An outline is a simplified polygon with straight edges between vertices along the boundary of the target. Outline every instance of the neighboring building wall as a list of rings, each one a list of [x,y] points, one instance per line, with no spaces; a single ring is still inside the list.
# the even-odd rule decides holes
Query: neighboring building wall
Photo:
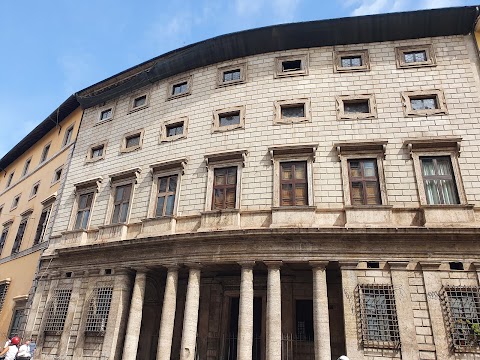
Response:
[[[0,206],[2,210],[0,214],[0,232],[9,227],[8,234],[0,254],[0,282],[9,277],[10,282],[3,307],[0,312],[0,342],[7,336],[11,325],[11,319],[16,308],[25,308],[26,303],[38,265],[38,261],[48,239],[48,226],[54,222],[48,220],[43,237],[39,240],[38,244],[34,244],[35,238],[42,216],[42,212],[48,208],[53,209],[54,201],[61,182],[65,175],[68,165],[66,161],[76,138],[83,110],[79,108],[64,120],[5,169],[0,180]],[[12,254],[12,250],[22,219],[28,219],[22,240],[17,252]],[[46,160],[41,163],[41,157],[46,145],[50,145]],[[22,176],[25,163],[30,158],[30,163],[27,173]],[[19,194],[20,198],[16,207],[12,209],[12,203]],[[63,167],[61,178],[55,178],[55,173]],[[7,187],[7,182],[12,171],[14,174],[10,186]],[[65,143],[67,130],[71,131],[68,143]],[[36,194],[31,193],[35,185],[39,185]]]

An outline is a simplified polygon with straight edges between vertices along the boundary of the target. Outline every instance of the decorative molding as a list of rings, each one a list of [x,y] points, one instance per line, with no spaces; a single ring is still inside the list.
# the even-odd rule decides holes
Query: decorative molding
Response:
[[[248,153],[248,150],[236,150],[232,151],[229,151],[220,153],[208,154],[204,156],[205,161],[207,168],[211,163],[215,163],[225,161],[242,161],[242,166],[245,166],[246,157]]]
[[[188,162],[188,158],[181,158],[176,160],[166,161],[150,165],[150,171],[153,175],[154,173],[178,168],[182,170],[182,175]]]
[[[315,154],[319,144],[299,144],[297,145],[286,145],[274,146],[267,148],[273,163],[274,158],[278,156],[303,156],[308,155],[312,156],[313,162],[315,162]]]
[[[109,176],[110,180],[109,181],[110,185],[114,182],[131,178],[134,178],[136,184],[138,181],[138,179],[142,169],[137,167],[116,173]]]

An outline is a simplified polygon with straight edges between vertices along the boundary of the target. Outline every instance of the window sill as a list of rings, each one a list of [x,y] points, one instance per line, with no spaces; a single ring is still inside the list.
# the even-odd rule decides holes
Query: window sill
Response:
[[[120,151],[120,153],[129,153],[135,151],[136,151],[142,148],[141,146],[134,146],[136,147],[126,148],[122,148]]]
[[[85,164],[89,164],[94,163],[99,161],[104,160],[105,157],[103,156],[98,158],[87,159],[85,160]]]
[[[228,82],[224,82],[218,83],[217,87],[220,88],[222,88],[234,85],[238,85],[246,83],[246,81],[244,80],[235,80]]]
[[[100,120],[96,121],[94,125],[92,126],[98,126],[111,121],[113,120],[113,117],[103,120]]]
[[[244,125],[240,124],[235,124],[237,125],[220,126],[216,126],[212,129],[212,133],[219,133],[226,132],[238,129],[244,129]]]
[[[166,100],[168,101],[184,97],[191,95],[191,92],[189,91],[184,93],[173,95],[168,96],[168,98]]]
[[[139,111],[143,110],[149,107],[149,105],[143,105],[145,106],[141,106],[134,108],[130,109],[127,114],[131,114],[136,112]]]
[[[182,135],[178,135],[167,137],[163,137],[161,138],[160,143],[172,142],[177,140],[184,139],[187,137],[185,134],[180,134]]]

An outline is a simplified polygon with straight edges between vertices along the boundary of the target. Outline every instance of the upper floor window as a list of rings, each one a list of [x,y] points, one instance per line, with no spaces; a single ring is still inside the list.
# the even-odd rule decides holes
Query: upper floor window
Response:
[[[434,50],[431,44],[426,45],[416,45],[400,47],[396,47],[397,67],[400,68],[417,67],[432,66],[436,66],[436,60]]]
[[[377,113],[374,95],[370,94],[368,95],[358,95],[338,96],[336,97],[337,107],[337,115],[338,119],[364,119],[375,118],[377,117]]]
[[[29,215],[24,215],[26,216],[23,216],[20,222],[16,237],[14,243],[12,247],[12,254],[15,254],[19,252],[21,245],[26,229],[29,217]]]
[[[308,205],[308,193],[307,170],[307,164],[306,160],[301,162],[282,162],[280,165],[281,172],[280,177],[281,188],[280,199],[280,206],[304,206]]]
[[[33,245],[35,245],[43,241],[43,239],[45,235],[48,223],[51,210],[51,206],[48,206],[42,210],[42,212],[40,216],[39,222],[38,222],[36,231]]]
[[[371,348],[398,348],[400,344],[399,326],[397,317],[394,290],[392,285],[359,285],[357,289],[358,291],[358,308],[359,312],[358,316],[360,325],[362,342],[364,347]]]
[[[124,138],[122,139],[121,152],[130,152],[141,148],[143,143],[143,140],[144,130],[136,130],[125,134]]]
[[[142,107],[146,105],[146,99],[147,99],[146,95],[145,95],[138,97],[133,100],[133,108],[137,108]]]
[[[1,255],[3,248],[5,244],[6,240],[8,236],[9,231],[11,224],[12,223],[5,225],[4,225],[0,238],[0,255]]]
[[[123,223],[127,221],[130,203],[132,190],[132,184],[125,184],[127,185],[116,186],[115,188],[114,197],[113,210],[111,222],[112,224]]]
[[[29,169],[31,162],[32,159],[30,158],[28,159],[27,159],[24,165],[24,167],[22,173],[22,177],[28,174]]]
[[[64,139],[62,145],[65,146],[71,143],[73,135],[74,125],[69,126],[65,132]]]
[[[63,170],[63,165],[55,170],[54,175],[52,179],[52,185],[60,181]]]
[[[6,188],[10,187],[11,184],[14,176],[14,171],[10,173],[7,180],[6,187]]]
[[[444,115],[448,113],[445,98],[442,90],[427,90],[425,91],[408,91],[402,93],[402,99],[404,110],[406,116],[419,116],[440,115]]]
[[[46,161],[48,157],[48,155],[51,145],[49,144],[47,144],[43,149],[41,156],[40,163],[42,163]]]
[[[0,312],[1,312],[5,300],[9,285],[9,280],[5,281],[5,280],[1,281],[0,282]]]
[[[84,230],[88,228],[89,220],[94,197],[94,191],[88,192],[78,195],[77,205],[77,209],[75,218],[74,229],[75,230],[83,229]]]
[[[304,75],[308,75],[308,54],[302,54],[300,55],[293,55],[289,56],[279,57],[275,59],[275,77],[279,78],[280,77],[299,76]]]
[[[368,53],[368,50],[353,50],[351,51],[336,51],[334,54],[334,70],[337,72],[369,71],[370,65]]]
[[[180,187],[180,179],[187,161],[186,159],[179,159],[171,161],[163,162],[151,166],[153,178],[152,190],[149,204],[151,204],[148,211],[149,216],[156,217],[172,216],[176,214],[176,210],[178,202]]]
[[[173,215],[176,202],[177,185],[178,179],[178,174],[172,174],[174,175],[163,176],[158,178],[157,183],[157,192],[155,217],[169,216]]]
[[[349,168],[351,203],[353,205],[377,205],[381,204],[381,200],[378,174],[377,167],[377,159],[353,159],[348,161]]]
[[[294,99],[292,100],[284,100],[275,102],[275,116],[274,123],[282,124],[286,124],[302,122],[309,121],[311,120],[310,99]]]
[[[9,210],[13,210],[18,207],[21,196],[21,194],[15,196],[12,202],[11,209]]]
[[[162,124],[161,137],[161,142],[172,141],[183,138],[187,137],[188,123],[188,117],[180,117],[182,118],[171,119],[173,120],[166,121]]]
[[[213,131],[224,131],[231,130],[244,127],[244,113],[245,111],[243,106],[236,107],[227,109],[218,110],[214,112],[214,116]]]
[[[233,85],[243,83],[246,81],[246,63],[241,63],[233,65],[225,66],[218,68],[217,75],[217,86],[219,87]]]
[[[111,120],[113,117],[113,107],[109,107],[111,108],[107,108],[100,111],[99,114],[98,122],[101,122]]]
[[[237,168],[235,165],[234,167],[220,168],[215,168],[214,171],[213,194],[212,206],[212,210],[225,209],[236,209],[236,200],[237,178]]]
[[[104,142],[95,144],[90,146],[87,151],[86,159],[86,163],[97,162],[95,161],[101,160],[105,158],[106,146],[107,145],[106,141]]]
[[[429,205],[436,204],[459,204],[459,199],[450,156],[439,156],[437,157],[420,157],[424,185],[427,202]]]
[[[192,83],[192,76],[188,76],[183,78],[174,80],[169,83],[168,85],[168,89],[167,100],[176,98],[188,95],[190,95],[191,91]]]

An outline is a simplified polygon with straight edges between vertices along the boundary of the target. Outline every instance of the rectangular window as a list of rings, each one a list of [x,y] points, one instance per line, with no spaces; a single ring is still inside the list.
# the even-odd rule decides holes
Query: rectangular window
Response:
[[[17,197],[16,195],[12,202],[11,209],[12,210],[16,208],[18,207],[16,206],[18,206],[21,195],[17,195]]]
[[[33,197],[37,195],[39,189],[40,183],[37,183],[33,185],[31,192],[30,197]]]
[[[301,70],[302,68],[302,63],[300,59],[296,59],[298,60],[287,60],[282,62],[282,71],[284,72]]]
[[[126,140],[126,148],[130,148],[139,146],[140,142],[140,134],[136,134],[131,136],[126,137],[125,142]]]
[[[35,236],[33,245],[40,244],[38,243],[42,242],[44,237],[49,219],[49,216],[51,211],[51,207],[50,207],[43,209],[38,223]]]
[[[348,160],[349,170],[350,187],[351,201],[352,205],[381,205],[381,200],[376,159],[365,159],[363,160]]]
[[[18,336],[21,330],[21,326],[25,311],[25,309],[21,308],[23,309],[15,309],[11,324],[9,331],[9,337],[10,339],[15,336]]]
[[[438,100],[436,96],[427,96],[425,97],[411,97],[410,99],[411,107],[413,111],[424,110],[438,109],[439,108],[438,104]]]
[[[361,67],[362,65],[362,57],[360,56],[347,56],[345,57],[341,57],[341,67]]]
[[[425,45],[418,45],[400,47],[396,48],[397,68],[421,67],[430,66],[435,66],[436,62],[434,50],[432,45],[429,44]]]
[[[443,289],[442,293],[445,295],[442,298],[443,305],[448,315],[448,321],[454,349],[457,351],[463,351],[471,349],[477,349],[480,344],[480,339],[478,334],[475,330],[480,326],[480,296],[478,287],[449,287]]]
[[[121,223],[125,223],[127,219],[128,213],[131,194],[132,184],[127,184],[129,185],[117,186],[115,189],[113,214],[111,223],[114,224]]]
[[[6,185],[6,188],[10,187],[11,184],[14,176],[14,172],[13,172],[9,174]]]
[[[237,168],[235,165],[234,167],[222,168],[215,168],[214,172],[213,193],[212,210],[229,209],[236,209],[236,200],[237,178]]]
[[[85,327],[85,332],[105,333],[106,330],[110,308],[113,292],[113,287],[102,287],[95,289],[90,300]]]
[[[435,90],[410,91],[402,92],[402,101],[404,108],[405,116],[417,116],[440,115],[448,114],[445,98],[442,90],[434,89]]]
[[[223,82],[228,82],[237,81],[241,79],[241,70],[239,69],[236,69],[232,70],[223,72]]]
[[[334,52],[334,72],[345,72],[370,71],[370,64],[368,50],[337,51]]]
[[[240,63],[219,67],[217,70],[217,86],[220,87],[227,86],[244,83],[246,80],[246,67],[247,69],[246,63]]]
[[[276,58],[275,61],[275,78],[284,77],[295,76],[308,75],[308,54],[303,54],[301,55],[294,55]]]
[[[423,62],[427,61],[427,53],[424,49],[419,51],[414,51],[404,52],[403,55],[405,64],[406,63],[414,63]]]
[[[74,228],[76,230],[83,229],[83,230],[87,229],[88,224],[92,205],[94,194],[93,192],[80,195],[78,201],[78,206],[77,210],[75,223]]]
[[[0,238],[0,256],[2,252],[2,251],[9,233],[10,226],[5,226],[2,231]]]
[[[349,101],[344,101],[344,112],[347,113],[370,113],[369,101],[367,100],[357,100],[359,101],[353,100],[347,100]]]
[[[158,185],[157,202],[155,215],[156,217],[169,216],[173,215],[175,205],[176,191],[177,187],[178,175],[172,175],[170,176],[160,177],[158,180]]]
[[[61,145],[65,146],[69,144],[71,142],[73,134],[74,125],[71,125],[66,131],[64,137],[63,144]]]
[[[185,82],[174,84],[172,88],[172,94],[173,96],[183,94],[187,92],[188,90],[188,83],[186,80]]]
[[[429,205],[446,204],[460,204],[457,190],[450,157],[448,156],[440,156],[438,157],[420,157],[421,166],[427,202]]]
[[[145,95],[138,97],[133,100],[133,106],[134,110],[136,108],[142,107],[146,105],[147,97],[148,96]]]
[[[167,137],[171,137],[181,135],[183,134],[184,124],[183,122],[179,122],[179,123],[170,124],[166,126],[166,131]]]
[[[50,148],[51,145],[49,144],[47,144],[44,148],[41,155],[40,163],[42,163],[46,161],[48,157],[48,155]]]
[[[307,167],[307,163],[303,161],[301,162],[284,162],[280,164],[280,206],[304,206],[308,205]]]
[[[113,115],[113,108],[108,108],[110,109],[106,109],[100,112],[100,121],[105,121],[111,119]]]
[[[59,332],[63,331],[65,321],[67,316],[71,295],[72,289],[55,289],[51,300],[47,307],[46,313],[46,317],[44,331],[47,332]]]
[[[305,116],[305,105],[303,104],[294,104],[290,105],[285,105],[281,106],[281,117],[285,119],[286,118],[304,118]]]
[[[60,168],[56,170],[53,177],[52,182],[52,183],[56,183],[56,182],[60,181],[63,169],[64,168]]]
[[[373,94],[368,95],[354,95],[338,96],[336,97],[337,107],[337,118],[341,120],[342,119],[369,119],[377,117],[377,111],[375,102],[375,98]]]
[[[26,160],[22,173],[22,177],[28,174],[29,167],[31,163],[31,158],[27,160]]]
[[[27,225],[29,216],[23,216],[21,220],[14,243],[12,247],[12,254],[15,254],[19,252],[21,245],[25,232]]]
[[[239,125],[240,123],[240,111],[235,111],[235,112],[219,114],[219,126],[221,127],[226,126]]]
[[[91,157],[92,159],[96,158],[103,157],[104,149],[104,145],[100,145],[100,146],[95,147],[91,149]]]
[[[400,344],[399,326],[396,311],[396,306],[393,286],[389,285],[359,285],[358,290],[359,307],[360,313],[359,315],[362,339],[364,347],[381,348],[398,348]]]
[[[0,311],[1,313],[6,296],[8,290],[9,284],[8,282],[4,282],[0,284]]]

